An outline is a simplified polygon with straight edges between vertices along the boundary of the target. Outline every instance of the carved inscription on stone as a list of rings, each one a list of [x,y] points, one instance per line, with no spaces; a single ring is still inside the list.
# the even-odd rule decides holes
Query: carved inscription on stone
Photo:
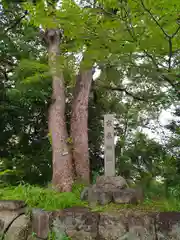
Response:
[[[104,150],[105,148],[104,157],[104,163],[105,175],[108,176],[114,176],[115,174],[115,157],[114,140],[114,131],[113,116],[112,114],[108,114],[104,116],[104,145],[105,143]]]

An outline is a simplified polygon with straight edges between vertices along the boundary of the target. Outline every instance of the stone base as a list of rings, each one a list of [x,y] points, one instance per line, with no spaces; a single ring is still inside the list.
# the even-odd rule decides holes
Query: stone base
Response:
[[[129,239],[138,240],[180,240],[180,213],[176,212],[152,213],[147,213],[139,211],[135,212],[131,210],[123,210],[119,212],[108,212],[101,213],[95,212],[91,212],[89,208],[81,207],[74,207],[62,210],[59,210],[51,212],[38,209],[33,209],[31,218],[23,213],[24,209],[24,205],[21,205],[22,208],[12,208],[14,202],[8,202],[8,206],[11,206],[9,210],[6,203],[6,208],[0,211],[0,232],[4,240],[47,240],[49,232],[53,230],[58,234],[67,235],[73,240],[119,240],[124,239],[131,240]],[[4,201],[0,201],[0,206],[2,206]]]
[[[125,179],[124,178],[120,176],[110,177],[101,176],[97,178],[96,184],[93,185],[84,189],[81,194],[81,199],[89,202],[90,206],[97,204],[104,205],[111,203],[111,202],[119,204],[136,204],[143,201],[143,192],[139,189],[135,189],[129,188],[127,183]]]

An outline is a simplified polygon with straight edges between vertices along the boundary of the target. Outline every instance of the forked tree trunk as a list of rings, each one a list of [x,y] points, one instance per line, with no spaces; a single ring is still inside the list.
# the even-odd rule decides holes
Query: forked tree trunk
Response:
[[[48,45],[48,49],[49,63],[50,69],[52,76],[52,103],[49,110],[49,131],[52,137],[52,149],[53,153],[52,160],[53,168],[52,185],[59,191],[71,191],[72,187],[73,180],[72,173],[72,155],[68,147],[67,141],[68,137],[65,118],[65,96],[64,81],[63,74],[60,68],[59,58],[60,56],[60,32],[54,29],[46,30],[45,39]]]
[[[88,148],[88,106],[89,94],[91,86],[92,80],[92,70],[85,70],[80,72],[79,76],[77,78],[73,99],[72,105],[71,126],[71,135],[73,143],[73,148],[72,152],[73,154],[73,158],[76,174],[77,179],[89,183],[90,179],[89,153]]]

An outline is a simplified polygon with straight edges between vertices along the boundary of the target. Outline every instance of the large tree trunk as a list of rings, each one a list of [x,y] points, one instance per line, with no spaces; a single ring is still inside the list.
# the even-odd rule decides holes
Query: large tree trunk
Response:
[[[85,71],[81,71],[77,78],[73,99],[72,105],[71,126],[71,135],[73,143],[73,158],[76,174],[77,179],[87,183],[89,183],[90,177],[90,173],[88,143],[88,106],[89,94],[91,86],[92,80],[92,70],[83,70]]]
[[[72,173],[72,155],[69,148],[67,143],[68,135],[66,126],[65,113],[65,91],[63,74],[61,68],[59,61],[60,53],[60,32],[54,29],[46,30],[45,38],[48,45],[48,49],[49,63],[50,69],[52,76],[52,103],[49,110],[49,131],[52,137],[52,147],[53,155],[52,157],[53,169],[52,186],[59,191],[71,191],[72,187],[73,180]]]

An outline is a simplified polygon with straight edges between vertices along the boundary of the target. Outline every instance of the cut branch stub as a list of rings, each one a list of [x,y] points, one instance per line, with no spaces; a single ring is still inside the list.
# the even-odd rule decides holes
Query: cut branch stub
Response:
[[[48,46],[55,43],[60,42],[60,39],[61,41],[63,34],[62,36],[62,31],[58,29],[47,29],[44,34],[44,39],[46,43],[47,45],[48,43]]]

